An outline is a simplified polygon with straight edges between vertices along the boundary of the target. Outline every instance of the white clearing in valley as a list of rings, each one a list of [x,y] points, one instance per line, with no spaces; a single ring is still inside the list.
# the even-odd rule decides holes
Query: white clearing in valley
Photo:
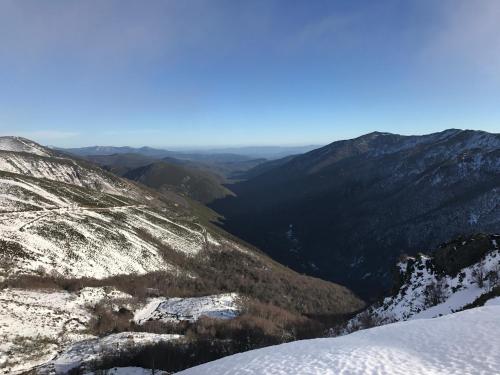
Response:
[[[240,310],[239,303],[239,298],[236,292],[202,297],[186,298],[172,298],[168,299],[162,298],[157,298],[150,300],[146,306],[135,313],[134,320],[137,324],[142,324],[148,321],[160,320],[163,321],[195,321],[203,316],[218,319],[230,319],[234,318],[238,315]]]

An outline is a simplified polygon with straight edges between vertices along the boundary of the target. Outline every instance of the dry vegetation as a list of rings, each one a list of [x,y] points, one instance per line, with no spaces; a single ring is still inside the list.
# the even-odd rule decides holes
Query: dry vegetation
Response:
[[[363,307],[363,303],[348,290],[340,286],[314,278],[298,274],[260,255],[248,254],[229,249],[208,248],[196,258],[190,257],[163,246],[161,246],[165,256],[171,263],[186,271],[182,273],[157,272],[140,275],[121,275],[103,279],[80,278],[76,279],[66,278],[59,275],[21,275],[3,282],[0,287],[37,288],[52,288],[76,291],[84,287],[112,286],[137,298],[142,299],[153,296],[176,297],[189,297],[228,292],[237,292],[244,296],[296,313],[314,316],[328,315],[337,316],[352,312]]]
[[[247,298],[243,303],[241,315],[231,320],[220,320],[208,318],[202,318],[195,322],[166,323],[154,321],[138,326],[130,321],[130,311],[112,311],[109,306],[101,304],[95,307],[96,316],[92,322],[93,332],[103,335],[121,331],[132,331],[137,330],[158,333],[174,333],[184,335],[184,339],[173,342],[163,342],[138,349],[133,347],[126,351],[104,353],[101,359],[90,366],[95,370],[121,366],[136,366],[160,369],[168,371],[177,371],[229,355],[270,345],[278,344],[295,340],[316,337],[323,335],[325,328],[321,323],[300,315],[291,313],[274,305],[261,303]]]
[[[238,352],[294,340],[323,336],[332,321],[342,320],[345,315],[363,307],[363,303],[347,290],[337,285],[295,273],[259,254],[250,254],[230,249],[208,248],[197,257],[188,257],[167,247],[160,247],[169,261],[187,272],[180,273],[155,272],[144,275],[123,275],[100,280],[87,278],[71,279],[53,274],[26,275],[4,280],[0,287],[23,288],[29,289],[38,288],[62,289],[73,292],[85,287],[111,286],[133,296],[132,300],[123,301],[103,302],[92,307],[93,317],[88,330],[99,336],[126,331],[144,331],[156,333],[174,333],[186,335],[181,344],[158,344],[126,356],[108,353],[102,363],[96,364],[95,368],[105,368],[109,365],[132,365],[150,367],[154,361],[156,368],[174,371]],[[208,295],[226,292],[238,292],[242,297],[241,315],[231,320],[219,320],[203,318],[194,323],[184,322],[177,323],[151,322],[138,326],[132,320],[133,310],[148,297],[162,296],[167,297],[188,297]]]

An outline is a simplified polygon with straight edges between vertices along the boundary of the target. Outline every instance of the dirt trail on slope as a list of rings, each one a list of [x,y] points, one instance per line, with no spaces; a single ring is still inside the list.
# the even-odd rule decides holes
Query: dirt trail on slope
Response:
[[[80,206],[60,207],[43,209],[41,210],[34,210],[16,211],[5,213],[0,214],[0,217],[5,216],[10,216],[14,214],[33,213],[41,213],[41,215],[35,218],[30,220],[22,225],[17,229],[22,232],[26,227],[43,218],[53,214],[63,214],[72,212],[93,211],[109,211],[117,209],[130,208],[145,208],[145,205],[123,205],[121,206],[100,207]],[[4,219],[5,221],[8,217]]]

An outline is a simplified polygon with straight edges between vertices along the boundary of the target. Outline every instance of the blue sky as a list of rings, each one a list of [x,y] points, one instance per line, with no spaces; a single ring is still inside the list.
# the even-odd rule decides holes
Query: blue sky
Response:
[[[500,0],[301,0],[147,0],[0,0],[0,133],[22,135],[42,143],[62,146],[101,145],[147,145],[159,147],[323,144],[376,130],[407,134],[421,134],[453,127],[500,132]]]

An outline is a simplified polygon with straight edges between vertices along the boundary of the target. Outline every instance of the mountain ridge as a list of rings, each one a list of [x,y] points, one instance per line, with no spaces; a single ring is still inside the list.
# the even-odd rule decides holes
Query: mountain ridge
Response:
[[[237,195],[213,202],[210,207],[225,217],[224,228],[261,248],[277,260],[299,271],[349,285],[365,295],[373,292],[373,285],[382,283],[388,288],[390,284],[390,268],[403,249],[415,252],[423,248],[429,248],[458,235],[481,231],[494,231],[499,224],[500,154],[500,135],[485,132],[451,129],[442,132],[421,136],[401,136],[384,133],[374,133],[351,140],[339,141],[297,157],[244,181],[227,186]]]
[[[123,177],[143,184],[159,191],[173,191],[204,203],[219,199],[233,193],[222,185],[223,180],[210,173],[163,161],[153,162],[153,163],[130,170],[123,174]]]

